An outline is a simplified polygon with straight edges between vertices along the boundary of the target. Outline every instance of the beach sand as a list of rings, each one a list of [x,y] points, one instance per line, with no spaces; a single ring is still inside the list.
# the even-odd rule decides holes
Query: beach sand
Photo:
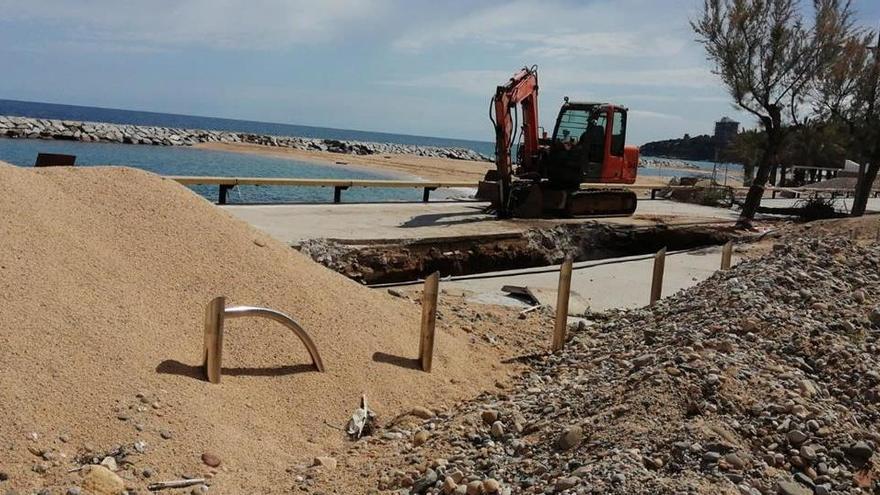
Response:
[[[290,148],[283,148],[241,143],[202,143],[194,146],[203,149],[241,153],[248,153],[262,156],[284,158],[340,166],[347,166],[363,170],[407,175],[430,181],[477,181],[482,180],[487,170],[494,169],[494,164],[490,162],[473,161],[402,154],[355,155],[318,151],[309,151]],[[642,175],[637,178],[636,185],[662,185],[667,183],[670,178]]]

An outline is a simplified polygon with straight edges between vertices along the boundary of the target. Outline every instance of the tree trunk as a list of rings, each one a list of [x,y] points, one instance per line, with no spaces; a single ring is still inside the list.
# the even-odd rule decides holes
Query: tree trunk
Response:
[[[867,202],[870,196],[873,185],[880,169],[880,160],[874,159],[867,166],[864,175],[860,177],[856,187],[854,200],[851,212],[851,216],[856,217],[863,216],[866,210]]]
[[[751,185],[744,203],[743,208],[738,223],[741,226],[749,226],[760,204],[764,192],[764,188],[769,178],[772,166],[767,162],[758,166],[758,171]]]
[[[761,121],[765,131],[767,142],[759,161],[755,178],[752,182],[737,223],[738,227],[750,227],[755,214],[761,202],[766,184],[771,172],[775,167],[771,165],[775,159],[782,140],[781,131],[781,111],[777,108],[771,108],[769,117],[762,117]]]

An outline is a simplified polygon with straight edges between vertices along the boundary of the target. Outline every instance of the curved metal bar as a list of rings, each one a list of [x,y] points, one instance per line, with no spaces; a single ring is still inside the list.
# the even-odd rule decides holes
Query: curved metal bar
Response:
[[[321,358],[315,345],[309,336],[301,326],[292,318],[284,313],[266,308],[247,306],[226,307],[223,312],[224,318],[234,318],[251,316],[268,318],[278,322],[290,328],[302,342],[307,349],[312,359],[314,365],[319,372],[324,372],[324,367]]]

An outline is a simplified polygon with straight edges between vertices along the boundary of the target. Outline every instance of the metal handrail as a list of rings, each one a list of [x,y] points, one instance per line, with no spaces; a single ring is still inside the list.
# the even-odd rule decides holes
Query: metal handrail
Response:
[[[206,309],[204,340],[204,358],[203,365],[207,377],[210,383],[220,383],[222,359],[222,346],[224,322],[225,318],[256,317],[262,317],[274,320],[290,328],[306,347],[317,371],[324,372],[324,366],[314,342],[296,320],[282,312],[267,308],[248,306],[225,307],[225,298],[221,296],[213,299],[208,305]]]

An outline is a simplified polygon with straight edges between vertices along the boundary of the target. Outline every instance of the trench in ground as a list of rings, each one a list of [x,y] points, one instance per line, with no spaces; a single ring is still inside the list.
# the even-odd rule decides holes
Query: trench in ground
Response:
[[[418,239],[414,240],[383,240],[361,241],[330,239],[307,240],[295,247],[320,263],[361,283],[372,284],[401,283],[421,279],[437,270],[443,276],[454,276],[547,266],[561,263],[568,254],[576,261],[598,260],[653,253],[664,247],[670,250],[678,250],[720,245],[744,235],[730,224],[702,224],[671,226],[661,225],[649,226],[614,225],[592,222],[580,224],[562,224],[549,228],[536,228],[519,233]]]

